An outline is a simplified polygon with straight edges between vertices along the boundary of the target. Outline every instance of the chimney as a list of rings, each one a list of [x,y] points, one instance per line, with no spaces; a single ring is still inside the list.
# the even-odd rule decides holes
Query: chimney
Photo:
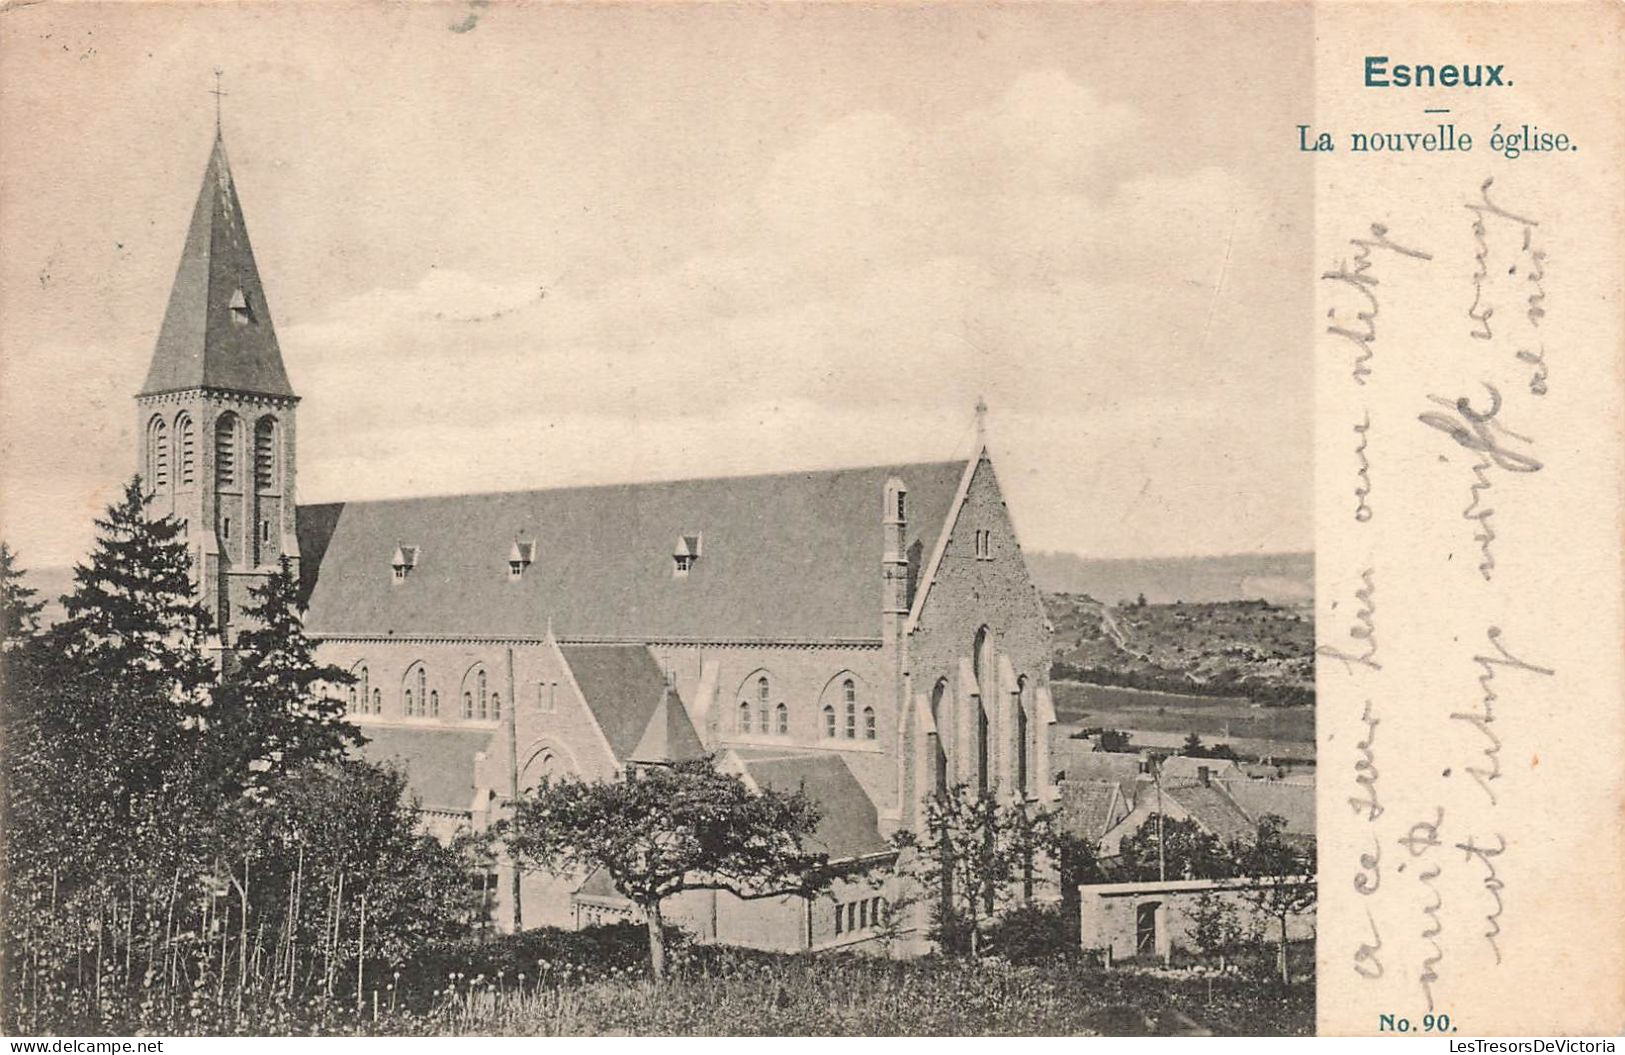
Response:
[[[1197,774],[1199,783],[1204,787],[1210,785],[1210,768],[1206,765],[1197,767]]]

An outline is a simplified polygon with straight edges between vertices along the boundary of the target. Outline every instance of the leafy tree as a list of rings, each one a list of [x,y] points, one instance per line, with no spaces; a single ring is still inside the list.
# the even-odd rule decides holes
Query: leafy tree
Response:
[[[1041,865],[1056,863],[1062,846],[1054,823],[1055,811],[1032,810],[1024,801],[1001,803],[992,791],[959,784],[935,794],[926,802],[922,831],[899,831],[893,838],[897,847],[908,852],[900,860],[900,870],[937,895],[932,902],[932,938],[947,950],[980,956],[982,928],[1019,890],[1024,898],[1030,898],[1034,886],[1041,881]]]
[[[1289,921],[1294,917],[1312,910],[1317,903],[1317,889],[1312,877],[1315,870],[1315,852],[1312,844],[1301,849],[1288,843],[1284,836],[1285,821],[1277,815],[1264,815],[1259,821],[1253,840],[1249,843],[1235,843],[1230,849],[1235,871],[1255,881],[1242,889],[1241,896],[1259,912],[1278,926],[1278,964],[1283,985],[1291,982],[1287,954]]]
[[[1081,923],[1081,900],[1078,888],[1080,885],[1104,882],[1107,878],[1100,864],[1097,843],[1091,839],[1057,827],[1055,850],[1061,888],[1060,913],[1074,937]]]
[[[1222,841],[1190,820],[1163,817],[1153,812],[1136,832],[1120,841],[1118,868],[1128,880],[1153,881],[1165,878],[1176,879],[1225,878],[1236,874],[1235,858]]]
[[[1246,939],[1246,931],[1234,901],[1209,890],[1198,896],[1189,911],[1191,939],[1202,952],[1220,956],[1221,963]]]
[[[226,781],[260,785],[309,762],[337,761],[363,738],[345,718],[342,701],[329,693],[328,687],[350,684],[354,676],[340,668],[316,663],[313,645],[303,630],[304,609],[289,559],[283,555],[276,570],[262,584],[251,588],[251,604],[243,609],[249,625],[238,634],[228,675],[216,695],[211,736]]]
[[[828,883],[827,857],[803,849],[819,822],[818,806],[804,793],[752,792],[738,777],[718,772],[712,758],[630,768],[622,779],[600,782],[571,777],[549,778],[517,803],[508,842],[518,858],[559,875],[602,868],[618,891],[641,910],[647,923],[651,968],[657,979],[665,973],[665,950],[661,906],[664,899],[686,889],[724,889],[746,899],[789,892],[810,894]]]
[[[1124,752],[1129,750],[1131,746],[1129,733],[1119,730],[1103,729],[1100,734],[1097,747],[1100,752]]]

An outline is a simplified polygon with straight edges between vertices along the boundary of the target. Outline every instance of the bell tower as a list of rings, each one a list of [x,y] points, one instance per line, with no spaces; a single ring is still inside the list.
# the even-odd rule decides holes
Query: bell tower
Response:
[[[145,383],[137,396],[140,471],[157,515],[171,513],[185,522],[200,597],[215,612],[223,647],[230,649],[251,589],[275,568],[282,555],[298,560],[295,514],[296,397],[287,377],[220,132],[218,127]]]

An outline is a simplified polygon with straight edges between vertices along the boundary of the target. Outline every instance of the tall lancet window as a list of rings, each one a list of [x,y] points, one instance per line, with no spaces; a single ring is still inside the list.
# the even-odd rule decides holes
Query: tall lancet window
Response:
[[[154,492],[160,492],[168,489],[170,466],[170,439],[168,427],[161,417],[154,417],[149,424],[148,441],[148,487]]]
[[[275,490],[276,421],[268,416],[262,418],[256,423],[254,459],[256,489],[262,492]]]
[[[194,425],[190,415],[183,413],[177,418],[176,429],[179,452],[179,483],[182,488],[189,489],[195,485],[196,465],[196,442]]]
[[[222,415],[217,421],[215,432],[215,463],[217,488],[223,490],[233,490],[237,487],[238,457],[238,420],[236,415],[228,412]]]

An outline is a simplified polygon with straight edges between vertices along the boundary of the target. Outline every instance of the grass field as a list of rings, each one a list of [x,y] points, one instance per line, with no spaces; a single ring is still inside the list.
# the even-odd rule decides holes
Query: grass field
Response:
[[[574,932],[549,929],[448,947],[398,967],[374,966],[359,1002],[353,990],[286,999],[284,994],[256,991],[245,999],[204,986],[178,1002],[142,1000],[106,1002],[94,1017],[45,1015],[14,1022],[18,1035],[520,1035],[524,1036],[685,1035],[743,1036],[1152,1035],[1164,1034],[1309,1035],[1314,1023],[1313,947],[1306,942],[1291,949],[1294,985],[1283,987],[1275,976],[1273,948],[1244,952],[1241,969],[1220,973],[1184,966],[1172,971],[1127,964],[1108,970],[1076,948],[1055,950],[1024,963],[932,956],[907,960],[852,954],[784,954],[686,943],[673,934],[670,977],[657,985],[649,976],[641,926],[625,924]]]
[[[1254,707],[1245,698],[1198,696],[1165,692],[1057,681],[1051,686],[1057,717],[1061,722],[1131,731],[1186,734],[1194,732],[1210,743],[1220,740],[1245,738],[1313,744],[1315,723],[1314,707]]]

